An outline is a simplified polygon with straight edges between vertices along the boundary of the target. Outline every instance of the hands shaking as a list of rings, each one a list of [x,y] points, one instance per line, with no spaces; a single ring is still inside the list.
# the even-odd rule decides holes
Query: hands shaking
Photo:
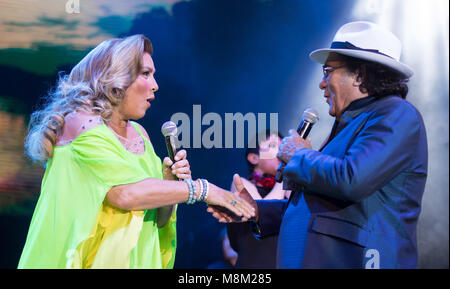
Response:
[[[256,203],[248,192],[245,188],[239,175],[235,174],[233,177],[233,181],[237,191],[235,194],[231,194],[241,201],[244,205],[245,202],[245,207],[249,207],[253,213],[250,217],[244,215],[242,217],[236,214],[225,207],[218,206],[213,204],[209,204],[207,210],[214,217],[221,223],[240,222],[245,222],[249,220],[258,220],[258,208]]]

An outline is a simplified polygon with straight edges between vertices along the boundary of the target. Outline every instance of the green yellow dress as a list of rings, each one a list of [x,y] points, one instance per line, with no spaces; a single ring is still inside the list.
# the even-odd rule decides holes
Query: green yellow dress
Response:
[[[48,160],[42,183],[41,194],[34,212],[25,245],[17,268],[173,268],[176,246],[176,212],[162,229],[157,227],[157,209],[134,211],[126,211],[113,207],[105,201],[106,194],[112,186],[138,182],[147,178],[162,178],[162,164],[160,159],[155,153],[150,143],[143,135],[137,124],[131,122],[145,142],[145,153],[141,155],[134,154],[126,150],[122,144],[105,124],[92,128],[78,136],[69,144],[55,147],[53,157]]]

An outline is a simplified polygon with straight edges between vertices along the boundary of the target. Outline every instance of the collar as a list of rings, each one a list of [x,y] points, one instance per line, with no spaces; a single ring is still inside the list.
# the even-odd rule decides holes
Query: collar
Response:
[[[349,104],[345,110],[344,110],[342,115],[346,114],[347,112],[350,113],[351,113],[364,107],[378,100],[378,98],[374,96],[369,96],[355,100]]]
[[[336,118],[331,131],[331,132],[328,138],[325,142],[321,147],[319,151],[322,151],[325,147],[344,127],[356,117],[364,111],[365,111],[367,107],[378,100],[379,98],[372,96],[366,96],[368,97],[361,98],[353,101],[345,108],[339,121]]]
[[[376,102],[381,99],[380,97],[372,96],[368,96],[363,98],[355,100],[356,101],[351,102],[343,112],[341,117],[339,123],[344,124],[348,123],[350,121],[358,116],[363,112],[367,110],[368,106],[369,107]]]
[[[380,97],[372,96],[368,96],[354,101],[350,103],[348,107],[344,110],[341,117],[339,121],[336,119],[333,125],[332,130],[326,142],[322,146],[319,151],[322,151],[325,147],[342,129],[346,127],[347,124],[357,117],[362,113],[369,110],[375,103],[383,99],[394,97],[401,97],[397,95],[390,95],[388,96]]]

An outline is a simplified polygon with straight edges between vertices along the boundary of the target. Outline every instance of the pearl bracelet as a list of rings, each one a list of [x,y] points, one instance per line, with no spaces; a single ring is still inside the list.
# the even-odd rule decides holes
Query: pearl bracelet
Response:
[[[201,195],[199,200],[201,201],[205,201],[208,195],[209,191],[209,184],[207,180],[205,179],[200,179],[200,183],[202,184],[202,188]]]

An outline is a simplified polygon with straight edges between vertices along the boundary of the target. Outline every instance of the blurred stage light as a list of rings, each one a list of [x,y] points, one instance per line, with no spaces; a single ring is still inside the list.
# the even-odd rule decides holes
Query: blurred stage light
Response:
[[[417,230],[419,255],[419,268],[448,268],[449,236],[449,207],[448,196],[449,181],[448,177],[449,169],[449,76],[449,0],[359,0],[354,8],[353,15],[354,19],[373,21],[388,28],[399,37],[403,44],[402,61],[410,66],[415,72],[409,83],[410,91],[406,99],[413,103],[422,114],[427,131],[429,159],[427,182],[422,202],[422,210]]]
[[[395,35],[401,39],[403,46],[402,60],[414,69],[415,74],[411,80],[413,84],[420,82],[415,94],[419,94],[422,96],[417,100],[426,101],[430,99],[424,98],[424,94],[431,98],[433,88],[441,86],[435,82],[445,80],[448,86],[449,56],[449,0],[359,0],[355,6],[353,12],[353,17],[356,19],[373,21],[391,30]],[[416,98],[414,94],[411,98]]]

